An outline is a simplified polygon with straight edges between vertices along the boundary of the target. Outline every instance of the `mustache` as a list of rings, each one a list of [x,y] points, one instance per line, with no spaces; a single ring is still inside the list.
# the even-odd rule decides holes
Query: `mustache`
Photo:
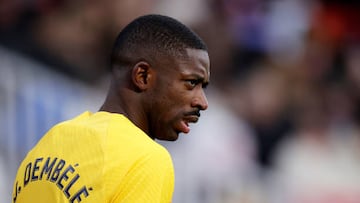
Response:
[[[200,110],[195,110],[193,111],[187,112],[183,115],[188,116],[195,116],[200,117],[201,115],[200,114]]]

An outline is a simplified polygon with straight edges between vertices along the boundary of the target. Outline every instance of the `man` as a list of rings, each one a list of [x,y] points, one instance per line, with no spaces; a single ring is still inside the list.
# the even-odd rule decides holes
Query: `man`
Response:
[[[54,126],[27,155],[18,170],[13,191],[13,202],[163,202],[171,202],[174,185],[174,174],[172,160],[167,150],[153,140],[156,139],[173,141],[177,139],[180,133],[186,133],[190,132],[189,123],[196,123],[200,116],[200,111],[207,109],[208,105],[204,90],[209,82],[209,58],[205,44],[197,35],[184,25],[176,20],[169,17],[158,15],[147,15],[138,18],[125,27],[119,35],[115,43],[111,59],[112,71],[112,79],[109,91],[104,103],[99,112],[94,113],[86,112],[73,119]]]

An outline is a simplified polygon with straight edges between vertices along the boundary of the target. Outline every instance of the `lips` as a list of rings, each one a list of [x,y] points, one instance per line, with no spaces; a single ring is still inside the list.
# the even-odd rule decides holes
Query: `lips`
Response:
[[[186,134],[190,132],[190,130],[188,122],[184,121],[183,119],[180,123],[179,131],[185,133]]]
[[[190,123],[196,123],[199,119],[200,118],[196,115],[190,115],[186,116],[180,121],[178,127],[177,125],[177,129],[181,132],[185,133],[186,134],[190,132],[189,122]]]

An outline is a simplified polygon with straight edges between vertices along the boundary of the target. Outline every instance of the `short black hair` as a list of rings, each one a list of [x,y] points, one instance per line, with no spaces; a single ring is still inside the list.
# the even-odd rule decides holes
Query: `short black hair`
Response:
[[[186,52],[184,51],[188,48],[198,49],[207,51],[206,45],[200,37],[188,27],[177,20],[173,18],[166,16],[154,14],[139,17],[127,25],[119,34],[114,44],[111,56],[111,66],[115,65],[113,64],[126,65],[137,62],[133,60],[155,58],[159,55],[163,56],[186,57]]]

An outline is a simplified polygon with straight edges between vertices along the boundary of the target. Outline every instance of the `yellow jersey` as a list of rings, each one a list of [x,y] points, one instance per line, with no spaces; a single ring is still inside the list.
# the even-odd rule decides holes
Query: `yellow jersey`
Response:
[[[162,146],[153,140],[123,115],[101,111],[96,113],[86,112],[73,119],[54,126],[36,145],[27,155],[19,167],[14,184],[13,195],[13,203],[57,203],[61,202],[124,203],[171,203],[174,187],[174,173],[173,164],[169,152]]]

